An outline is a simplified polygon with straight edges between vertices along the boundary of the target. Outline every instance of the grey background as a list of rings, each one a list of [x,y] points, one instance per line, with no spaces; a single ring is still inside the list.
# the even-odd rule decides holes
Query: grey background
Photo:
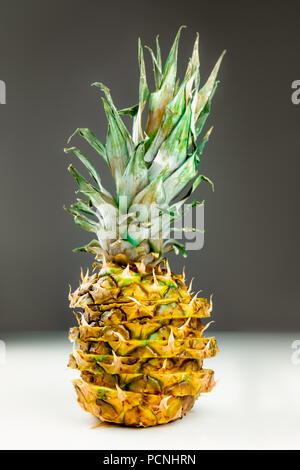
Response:
[[[196,196],[206,199],[205,220],[205,247],[199,252],[192,251],[187,260],[171,256],[171,266],[174,271],[181,270],[184,263],[189,277],[195,276],[194,290],[203,289],[204,296],[214,292],[216,329],[221,330],[299,330],[299,181],[299,127],[300,107],[291,103],[291,82],[300,78],[299,2],[223,1],[139,1],[1,0],[0,5],[0,79],[7,83],[7,105],[0,105],[1,205],[1,331],[18,330],[57,330],[67,328],[74,321],[66,299],[69,284],[77,286],[80,266],[87,267],[93,260],[89,255],[73,254],[71,250],[89,240],[90,235],[74,225],[72,218],[62,210],[62,205],[73,202],[75,185],[66,169],[72,158],[64,155],[62,151],[68,137],[76,127],[90,127],[104,140],[106,123],[98,91],[88,85],[97,80],[108,84],[118,107],[136,104],[138,83],[137,38],[141,37],[144,44],[154,45],[155,34],[159,33],[165,57],[179,25],[186,24],[189,28],[183,32],[179,55],[181,76],[191,51],[195,34],[199,30],[202,78],[206,78],[218,56],[225,47],[228,51],[221,69],[219,86],[208,125],[214,125],[214,131],[203,158],[201,171],[213,179],[216,187],[215,194],[203,185]],[[111,186],[111,180],[103,162],[99,160],[103,178]]]

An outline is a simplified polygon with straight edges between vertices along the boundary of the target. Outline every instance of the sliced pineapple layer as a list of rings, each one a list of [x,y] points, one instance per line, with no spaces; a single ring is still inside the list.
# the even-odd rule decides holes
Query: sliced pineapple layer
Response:
[[[98,322],[98,326],[103,326],[113,324],[117,324],[125,322],[140,321],[158,321],[174,319],[201,318],[210,318],[211,304],[206,298],[195,298],[186,302],[169,299],[169,300],[148,301],[143,303],[140,300],[136,302],[129,299],[125,302],[115,301],[111,303],[85,305],[84,317],[87,323]]]
[[[192,408],[197,397],[188,395],[183,397],[177,397],[170,395],[158,395],[129,392],[125,392],[120,389],[113,389],[91,385],[79,379],[73,381],[79,402],[83,409],[91,413],[103,421],[111,422],[119,424],[124,424],[128,426],[142,427],[153,426],[159,424],[163,424],[182,417]]]
[[[155,358],[159,357],[164,358],[181,358],[202,360],[206,358],[214,357],[218,351],[216,341],[213,337],[212,340],[201,349],[194,348],[186,348],[184,344],[182,344],[175,348],[169,348],[168,345],[157,343],[152,348],[148,345],[137,347],[128,347],[124,344],[115,342],[110,343],[102,341],[94,343],[79,343],[79,349],[84,352],[96,357],[105,355],[130,356],[134,358]]]
[[[218,352],[215,338],[211,337],[212,338],[187,338],[183,340],[174,340],[174,339],[166,341],[160,340],[131,340],[125,341],[121,340],[117,341],[106,341],[98,340],[93,342],[78,340],[80,348],[85,352],[102,355],[109,355],[114,353],[120,356],[147,357],[182,357],[204,359],[202,358],[213,357]],[[71,340],[76,339],[71,336]]]
[[[80,349],[71,354],[68,365],[68,366],[74,369],[79,369],[82,371],[89,371],[96,373],[106,372],[110,374],[128,374],[143,373],[147,374],[152,372],[163,373],[190,372],[200,371],[202,369],[203,361],[198,359],[172,358],[135,358],[131,356],[126,357],[107,355],[97,356],[83,353]]]
[[[215,384],[213,371],[202,369],[203,359],[215,356],[218,350],[215,338],[203,338],[203,333],[206,328],[200,319],[210,317],[212,303],[206,299],[193,297],[181,276],[174,275],[169,272],[144,273],[136,272],[132,266],[125,268],[111,264],[91,275],[82,276],[82,283],[74,293],[70,293],[70,307],[82,307],[84,311],[78,319],[79,326],[71,329],[69,337],[74,344],[73,353],[70,357],[69,366],[81,371],[81,379],[74,382],[79,402],[83,408],[103,420],[116,423],[137,426],[149,426],[168,422],[183,416],[193,405],[200,393],[209,392]],[[78,344],[77,351],[74,343]]]
[[[214,372],[211,370],[204,370],[197,372],[160,373],[138,374],[119,374],[114,375],[104,372],[98,372],[94,373],[90,370],[82,372],[81,376],[84,381],[96,385],[115,389],[118,385],[122,390],[150,394],[162,394],[176,396],[197,395],[208,392],[214,387]]]
[[[150,322],[142,324],[140,323],[127,323],[102,327],[98,327],[82,325],[78,327],[75,327],[70,330],[70,337],[84,341],[105,340],[103,341],[118,340],[122,340],[126,341],[131,340],[148,340],[168,340],[172,334],[175,339],[184,339],[190,337],[201,337],[204,327],[202,324],[200,319],[192,319],[195,320],[191,326],[190,318],[188,320],[178,323],[182,326],[175,326],[171,323],[159,323]]]
[[[193,296],[190,289],[185,285],[183,277],[167,271],[161,274],[149,273],[143,274],[136,272],[128,266],[124,269],[119,266],[113,264],[108,268],[103,268],[89,277],[89,272],[83,277],[80,286],[73,292],[69,293],[70,307],[79,307],[85,309],[85,318],[88,323],[95,321],[114,324],[145,318],[183,318],[192,317],[201,318],[210,316],[211,304],[207,299]]]
[[[80,286],[74,292],[69,294],[70,304],[71,307],[83,307],[90,304],[101,304],[113,302],[127,302],[131,299],[135,299],[139,302],[156,301],[160,300],[179,301],[183,300],[187,302],[191,301],[191,296],[186,286],[182,281],[181,276],[165,274],[156,274],[150,273],[142,274],[129,268],[129,266],[124,269],[119,266],[111,264],[108,268],[104,268],[90,276],[88,273],[83,277]]]

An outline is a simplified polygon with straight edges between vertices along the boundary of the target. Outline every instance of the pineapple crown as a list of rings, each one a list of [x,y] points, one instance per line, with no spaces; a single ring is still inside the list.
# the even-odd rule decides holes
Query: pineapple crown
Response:
[[[66,210],[73,215],[76,223],[85,230],[96,233],[98,240],[93,240],[87,245],[73,250],[94,253],[97,259],[112,259],[120,263],[134,262],[154,266],[162,260],[167,252],[173,250],[186,256],[185,245],[170,237],[170,224],[183,216],[184,212],[203,202],[196,201],[185,203],[203,180],[213,185],[211,180],[198,172],[200,157],[209,138],[212,127],[198,143],[199,136],[211,111],[211,102],[217,86],[217,75],[225,50],[221,55],[204,85],[200,88],[200,65],[198,49],[199,38],[197,34],[192,54],[182,83],[176,78],[178,47],[182,27],[180,27],[163,68],[158,35],[156,39],[156,53],[150,48],[146,46],[152,58],[155,86],[156,90],[149,94],[147,83],[143,49],[140,39],[138,41],[138,59],[140,72],[139,89],[139,103],[133,107],[119,110],[115,107],[109,89],[101,83],[92,83],[105,94],[102,99],[108,122],[108,130],[105,146],[89,128],[78,128],[69,139],[68,143],[76,135],[83,137],[97,153],[102,156],[110,168],[116,187],[116,198],[103,185],[99,174],[85,155],[76,147],[65,148],[66,153],[73,152],[87,169],[95,183],[90,184],[71,164],[68,169],[79,185],[78,192],[85,196],[87,200],[79,199]],[[130,115],[133,121],[131,134],[122,120],[121,115]],[[142,127],[142,115],[149,97],[148,116],[144,131]],[[191,186],[185,194],[181,195],[190,183]],[[195,228],[184,228],[189,231]]]

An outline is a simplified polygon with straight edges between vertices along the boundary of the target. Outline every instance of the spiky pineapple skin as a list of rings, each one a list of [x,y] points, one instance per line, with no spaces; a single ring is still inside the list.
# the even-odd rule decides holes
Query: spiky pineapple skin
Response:
[[[78,326],[71,328],[69,337],[73,344],[73,352],[70,357],[69,367],[80,370],[81,378],[73,381],[79,403],[83,409],[91,413],[102,421],[138,427],[144,427],[167,423],[182,417],[190,410],[201,393],[210,392],[214,385],[214,372],[209,369],[203,369],[203,359],[215,356],[218,350],[215,338],[204,338],[203,333],[206,328],[201,319],[210,317],[212,305],[207,299],[193,297],[191,289],[187,287],[183,276],[171,273],[169,269],[160,265],[151,271],[137,263],[124,267],[110,261],[101,265],[96,264],[94,274],[82,276],[79,288],[69,295],[71,308],[80,308],[82,314],[77,316]]]

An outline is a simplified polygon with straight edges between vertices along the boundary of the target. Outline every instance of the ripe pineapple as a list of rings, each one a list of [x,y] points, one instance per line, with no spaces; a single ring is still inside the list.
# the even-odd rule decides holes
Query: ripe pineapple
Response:
[[[81,378],[73,382],[80,405],[101,420],[131,426],[150,426],[166,423],[181,417],[191,409],[200,393],[209,392],[215,384],[213,370],[203,369],[203,360],[215,355],[218,351],[215,339],[202,337],[205,327],[201,320],[210,316],[212,305],[207,299],[195,297],[185,283],[185,276],[171,273],[165,254],[172,250],[187,255],[183,244],[169,237],[168,224],[183,216],[181,208],[184,203],[186,211],[200,202],[185,202],[201,181],[211,182],[206,176],[197,174],[200,158],[211,131],[210,129],[201,141],[196,143],[211,109],[211,101],[217,86],[216,76],[224,53],[220,57],[206,83],[200,88],[198,36],[182,83],[176,80],[178,43],[181,31],[180,27],[163,69],[158,37],[156,41],[156,54],[149,48],[152,59],[156,90],[150,94],[146,127],[142,130],[142,116],[149,94],[147,85],[142,44],[138,41],[138,53],[140,73],[139,92],[139,104],[118,111],[112,100],[109,89],[100,83],[94,83],[104,94],[103,103],[108,122],[107,140],[104,146],[93,132],[85,128],[77,129],[70,139],[76,134],[84,138],[109,165],[116,185],[116,198],[103,187],[99,174],[77,147],[64,149],[74,153],[85,166],[95,182],[91,184],[70,164],[69,170],[79,184],[79,191],[87,200],[80,199],[68,209],[79,226],[97,235],[97,239],[73,251],[85,251],[96,256],[93,273],[81,274],[81,282],[78,288],[69,294],[70,307],[81,311],[77,316],[78,326],[70,329],[70,339],[73,343],[73,352],[70,357],[69,366],[81,371]],[[133,126],[131,135],[120,116],[126,114],[133,117]],[[179,197],[190,182],[192,186],[183,197]],[[149,217],[153,207],[157,211]]]

